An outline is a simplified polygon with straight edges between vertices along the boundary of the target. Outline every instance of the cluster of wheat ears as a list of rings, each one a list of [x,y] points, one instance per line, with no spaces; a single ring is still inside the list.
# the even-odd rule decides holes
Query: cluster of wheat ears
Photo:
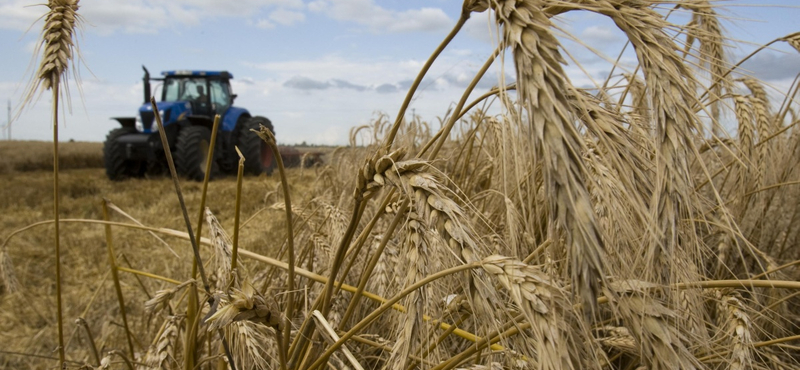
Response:
[[[418,369],[797,369],[800,364],[800,247],[800,129],[794,110],[798,80],[778,102],[756,78],[745,77],[740,61],[729,61],[715,3],[704,0],[465,0],[460,20],[421,70],[394,122],[382,117],[372,126],[353,129],[353,138],[367,131],[375,138],[371,145],[338,149],[319,171],[312,200],[293,206],[285,172],[280,166],[283,196],[273,207],[284,211],[286,228],[281,239],[261,241],[274,246],[269,257],[239,248],[239,212],[233,231],[226,231],[208,209],[191,222],[184,209],[187,230],[105,221],[109,264],[119,308],[106,311],[118,325],[104,334],[102,350],[85,319],[77,321],[85,338],[66,352],[62,338],[59,342],[59,364],[71,368],[248,369],[317,370],[328,368],[411,370]],[[427,123],[401,118],[428,68],[471,16],[491,9],[499,44],[435,133]],[[639,66],[593,90],[576,88],[565,73],[565,54],[552,18],[571,11],[591,12],[610,18],[628,39]],[[112,230],[124,227],[173,237],[176,247],[192,244],[193,275],[168,278],[144,267],[118,265]],[[72,53],[77,0],[50,0],[43,35],[43,58],[34,88],[53,89],[55,98]],[[503,57],[513,60],[517,82],[495,88],[473,101],[467,101],[481,77]],[[126,275],[162,286],[141,308],[141,297],[124,296],[118,281]],[[6,242],[2,249],[3,295],[26,287],[15,280]],[[764,44],[764,48],[784,41],[800,52],[800,32]],[[673,11],[691,15],[688,25],[669,22]],[[723,134],[725,122],[739,123],[734,137]],[[486,114],[488,104],[501,107],[502,114]],[[263,130],[262,138],[274,146],[272,134]],[[59,339],[63,319],[58,309]]]

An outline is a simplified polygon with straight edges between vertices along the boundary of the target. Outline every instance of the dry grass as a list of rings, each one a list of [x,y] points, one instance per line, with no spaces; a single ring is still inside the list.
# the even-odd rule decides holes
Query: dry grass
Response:
[[[0,156],[2,160],[0,164],[0,174],[6,174],[14,172],[23,172],[51,170],[53,166],[52,149],[52,143],[33,141],[1,141],[0,146]],[[70,142],[60,143],[60,168],[65,169],[103,168],[102,143],[90,142]]]
[[[95,168],[62,171],[65,319],[83,318],[87,327],[68,327],[66,351],[70,367],[136,366],[147,368],[222,368],[232,359],[241,368],[316,370],[325,368],[404,369],[786,369],[799,367],[800,271],[800,138],[793,95],[783,103],[771,101],[754,78],[742,80],[741,86],[723,81],[733,68],[725,59],[724,40],[711,1],[684,2],[693,15],[692,25],[672,25],[650,1],[467,1],[455,34],[471,11],[494,9],[504,44],[517,69],[517,84],[489,92],[504,113],[490,116],[463,100],[442,121],[442,132],[430,132],[431,124],[379,118],[371,125],[353,129],[353,146],[332,150],[324,168],[288,170],[284,179],[293,202],[284,202],[282,184],[277,177],[246,180],[240,194],[242,227],[238,236],[238,265],[230,237],[235,220],[236,179],[228,178],[209,184],[208,211],[198,209],[201,184],[182,183],[190,215],[207,215],[200,253],[207,266],[210,297],[192,273],[190,246],[171,182],[164,178],[111,183]],[[53,263],[47,224],[17,233],[2,246],[3,289],[0,296],[0,365],[10,368],[52,368],[54,343],[53,280],[46,272]],[[640,62],[639,69],[599,94],[576,88],[564,74],[562,50],[549,18],[577,9],[607,16],[628,36]],[[15,171],[0,174],[7,190],[0,195],[2,234],[48,219],[49,179],[40,172]],[[128,215],[114,211],[114,240],[126,313],[133,335],[134,358],[121,351],[128,346],[104,251],[100,198],[105,196]],[[716,123],[705,123],[699,112],[717,110],[738,120],[738,137],[708,137]],[[690,38],[682,45],[672,31],[683,29]],[[797,34],[775,41],[797,46]],[[374,140],[358,147],[354,138],[371,136]],[[692,77],[698,74],[713,76],[706,81]]]

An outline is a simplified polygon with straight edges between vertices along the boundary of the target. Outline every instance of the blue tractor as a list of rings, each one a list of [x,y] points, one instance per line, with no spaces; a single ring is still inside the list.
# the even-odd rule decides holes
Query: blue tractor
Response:
[[[161,118],[178,174],[189,179],[201,181],[205,175],[214,117],[217,113],[222,117],[214,149],[214,160],[211,167],[210,178],[226,173],[235,173],[238,166],[237,146],[245,157],[245,174],[256,175],[263,173],[271,174],[275,164],[271,149],[251,129],[259,130],[260,124],[275,132],[269,119],[259,116],[253,116],[245,109],[232,106],[237,95],[232,93],[230,81],[233,77],[228,71],[164,71],[161,78],[152,78],[144,65],[144,101],[136,117],[114,117],[123,126],[110,131],[104,144],[104,158],[106,173],[110,180],[119,180],[164,172],[168,166],[155,119],[157,113]],[[150,103],[152,81],[162,82],[161,100],[158,104],[158,112],[154,112]]]

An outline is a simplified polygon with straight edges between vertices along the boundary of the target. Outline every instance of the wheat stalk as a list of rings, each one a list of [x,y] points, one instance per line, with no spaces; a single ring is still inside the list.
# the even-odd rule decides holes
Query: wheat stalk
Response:
[[[75,46],[74,33],[80,19],[77,13],[78,8],[78,0],[49,0],[47,4],[49,11],[44,17],[44,26],[35,54],[43,53],[37,71],[29,84],[22,106],[34,99],[40,90],[52,90],[53,144],[53,156],[54,160],[53,173],[53,213],[55,222],[54,241],[56,260],[56,294],[59,366],[64,367],[66,358],[64,346],[61,271],[60,228],[59,218],[59,163],[58,124],[59,98],[61,94],[60,83],[66,81]]]

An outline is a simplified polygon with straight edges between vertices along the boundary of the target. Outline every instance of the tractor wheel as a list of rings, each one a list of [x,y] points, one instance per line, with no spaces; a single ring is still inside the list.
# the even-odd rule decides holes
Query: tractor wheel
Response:
[[[111,130],[107,136],[103,147],[104,163],[107,176],[111,181],[119,181],[133,177],[142,177],[145,166],[141,161],[131,160],[127,159],[126,146],[118,141],[121,136],[129,134],[133,134],[137,132],[135,128],[124,127]]]
[[[174,153],[174,159],[177,173],[189,179],[196,181],[203,181],[207,165],[207,158],[210,147],[211,136],[211,132],[208,128],[201,126],[187,126],[180,129],[176,142],[176,147]],[[211,174],[210,178],[215,178],[219,171],[217,163],[213,162],[211,168]]]
[[[250,129],[258,131],[262,125],[270,130],[274,135],[274,129],[270,121],[264,117],[257,116],[248,119],[241,124],[238,130],[237,137],[237,145],[239,149],[245,157],[244,168],[245,175],[257,175],[264,173],[271,175],[276,165],[273,153],[271,149],[256,133]]]

